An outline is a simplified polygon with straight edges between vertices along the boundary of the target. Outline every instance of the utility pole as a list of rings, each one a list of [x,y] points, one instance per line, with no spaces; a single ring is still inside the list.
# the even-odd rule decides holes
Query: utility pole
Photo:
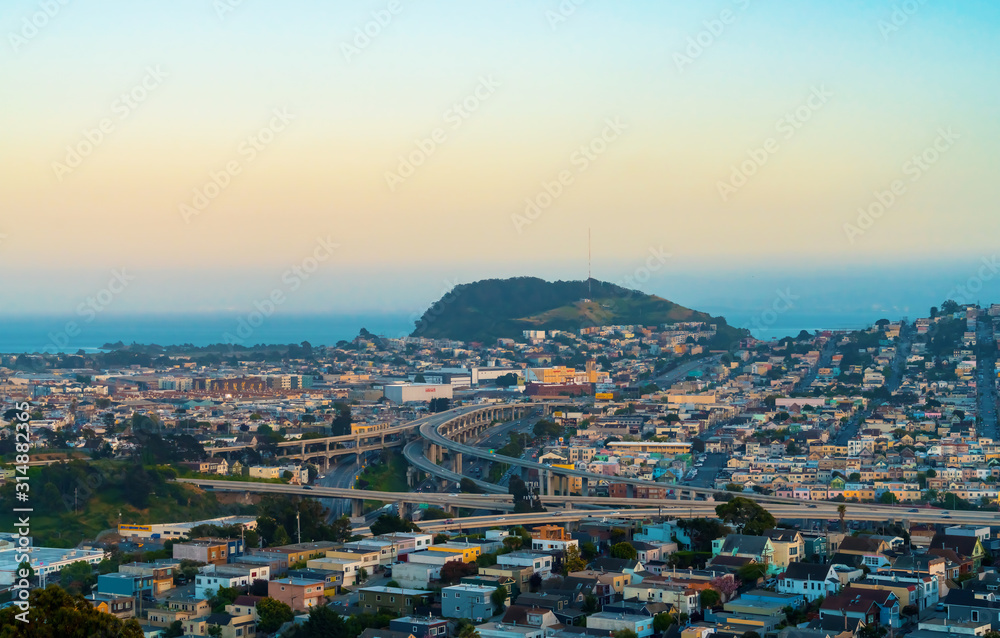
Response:
[[[297,527],[297,532],[298,542],[300,545],[302,541],[301,536],[300,513],[298,512],[296,513]]]

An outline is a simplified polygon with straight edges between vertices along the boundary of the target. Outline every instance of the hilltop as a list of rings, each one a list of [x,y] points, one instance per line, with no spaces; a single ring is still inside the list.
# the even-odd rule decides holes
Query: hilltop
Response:
[[[490,279],[459,285],[429,307],[416,323],[412,336],[453,339],[468,342],[490,342],[500,338],[521,338],[523,330],[563,330],[575,332],[584,327],[608,325],[654,325],[701,321],[717,325],[718,335],[713,346],[728,347],[747,332],[729,326],[724,318],[693,310],[659,297],[598,280],[549,282],[536,277],[519,277],[507,279]]]

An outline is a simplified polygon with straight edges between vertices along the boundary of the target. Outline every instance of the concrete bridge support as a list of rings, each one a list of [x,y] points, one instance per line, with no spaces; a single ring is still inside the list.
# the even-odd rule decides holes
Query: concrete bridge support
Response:
[[[363,516],[363,500],[359,499],[351,499],[352,512],[351,517],[356,518]]]
[[[412,520],[413,516],[413,504],[405,502],[399,502],[396,506],[399,517],[405,520]]]

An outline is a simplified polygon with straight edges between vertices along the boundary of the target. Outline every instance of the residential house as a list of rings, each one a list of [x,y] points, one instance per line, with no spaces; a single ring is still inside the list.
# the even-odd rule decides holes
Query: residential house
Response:
[[[449,618],[464,618],[480,622],[493,616],[494,608],[491,597],[496,588],[477,585],[460,584],[455,586],[446,587],[441,590],[441,600],[442,616]]]
[[[840,590],[840,582],[832,565],[792,562],[778,579],[777,590],[782,593],[801,594],[810,602],[835,594]]]

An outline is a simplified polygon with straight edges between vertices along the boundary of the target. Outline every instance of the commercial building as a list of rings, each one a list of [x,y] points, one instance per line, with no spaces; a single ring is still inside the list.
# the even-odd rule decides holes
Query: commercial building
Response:
[[[613,633],[625,629],[632,631],[640,638],[645,638],[653,634],[653,618],[648,616],[607,612],[598,612],[587,617],[586,625],[587,629],[596,629]]]
[[[425,384],[407,383],[405,384],[398,384],[386,385],[384,389],[385,397],[396,405],[413,402],[426,402],[436,398],[453,399],[453,386],[449,384]]]
[[[57,574],[62,568],[75,562],[84,561],[92,565],[98,565],[106,556],[105,551],[95,550],[67,549],[58,548],[32,547],[29,552],[30,556],[29,560],[32,568],[36,575],[44,575]],[[0,585],[10,585],[15,582],[19,563],[16,559],[26,552],[11,547],[0,550]]]
[[[182,543],[174,543],[172,557],[177,560],[187,559],[208,564],[223,565],[235,558],[243,555],[243,541],[239,539],[211,539],[205,538]]]
[[[230,526],[240,525],[249,530],[256,530],[256,518],[247,516],[229,516],[197,521],[147,525],[129,524],[119,524],[118,529],[119,535],[126,538],[133,537],[142,539],[146,538],[159,539],[174,539],[189,536],[191,529],[203,525]]]

